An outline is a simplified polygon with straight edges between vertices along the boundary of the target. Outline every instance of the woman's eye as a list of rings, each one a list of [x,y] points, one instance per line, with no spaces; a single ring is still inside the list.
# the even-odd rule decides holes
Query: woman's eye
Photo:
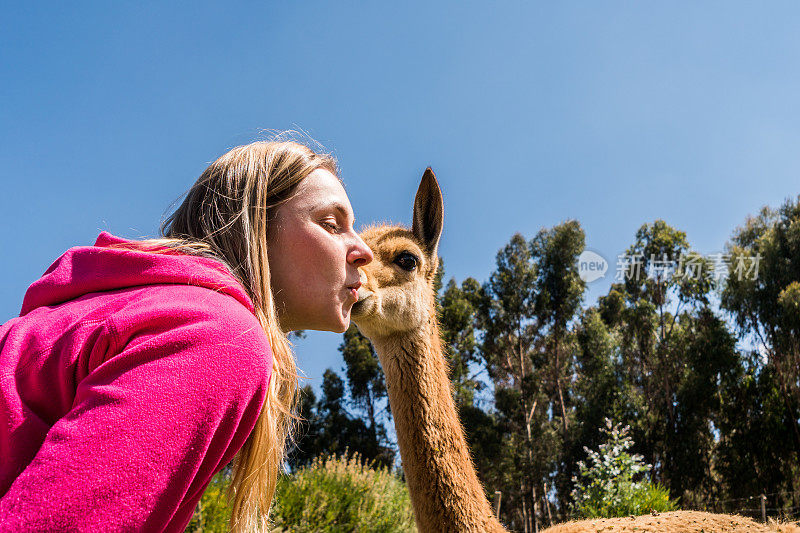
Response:
[[[323,221],[322,220],[321,225],[327,229],[333,232],[339,232],[339,226],[336,224],[329,222]]]
[[[417,257],[409,252],[404,252],[395,257],[394,263],[404,270],[411,272],[417,268],[418,261]]]

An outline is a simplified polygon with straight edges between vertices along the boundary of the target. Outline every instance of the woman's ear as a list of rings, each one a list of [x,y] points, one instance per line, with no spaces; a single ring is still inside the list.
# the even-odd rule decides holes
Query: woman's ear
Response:
[[[437,179],[429,166],[422,177],[414,202],[412,231],[415,237],[423,243],[433,265],[438,262],[437,250],[443,227],[443,197]]]

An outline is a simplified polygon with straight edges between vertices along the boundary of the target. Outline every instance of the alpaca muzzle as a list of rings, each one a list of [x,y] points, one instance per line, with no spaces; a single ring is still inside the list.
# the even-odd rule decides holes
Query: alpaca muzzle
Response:
[[[358,298],[358,302],[361,302],[366,299],[373,295],[373,292],[366,289],[362,285],[357,291]]]

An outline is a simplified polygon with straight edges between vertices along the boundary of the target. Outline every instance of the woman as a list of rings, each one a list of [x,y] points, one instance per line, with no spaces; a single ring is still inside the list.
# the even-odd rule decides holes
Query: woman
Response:
[[[298,329],[345,331],[360,282],[358,268],[372,261],[372,253],[353,229],[353,212],[332,158],[293,142],[260,142],[232,149],[209,166],[162,228],[163,239],[126,241],[102,232],[94,246],[69,249],[27,291],[20,316],[0,327],[0,531],[76,530],[183,531],[212,476],[235,456],[231,524],[235,531],[252,531],[264,526],[289,435],[297,389],[296,367],[285,334]]]

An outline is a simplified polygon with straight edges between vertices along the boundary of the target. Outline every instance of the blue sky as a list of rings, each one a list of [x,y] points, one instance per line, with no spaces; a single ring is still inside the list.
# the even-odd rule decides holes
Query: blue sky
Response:
[[[587,245],[611,261],[612,275],[593,284],[587,294],[588,303],[606,291],[612,276],[614,258],[631,244],[636,228],[659,217],[688,234],[691,245],[701,253],[719,252],[735,227],[764,205],[776,205],[800,192],[800,7],[788,2],[178,2],[10,3],[0,19],[0,322],[17,315],[25,290],[67,247],[90,244],[102,229],[129,238],[155,235],[162,216],[207,165],[226,150],[262,137],[265,130],[302,129],[337,154],[358,223],[387,220],[409,223],[412,199],[424,167],[432,165],[441,183],[445,199],[445,229],[440,251],[449,277],[487,279],[497,252],[516,231],[530,238],[541,228],[578,218],[587,234]],[[318,332],[297,343],[298,362],[316,387],[326,366],[339,370],[343,364],[336,349],[341,337]]]

